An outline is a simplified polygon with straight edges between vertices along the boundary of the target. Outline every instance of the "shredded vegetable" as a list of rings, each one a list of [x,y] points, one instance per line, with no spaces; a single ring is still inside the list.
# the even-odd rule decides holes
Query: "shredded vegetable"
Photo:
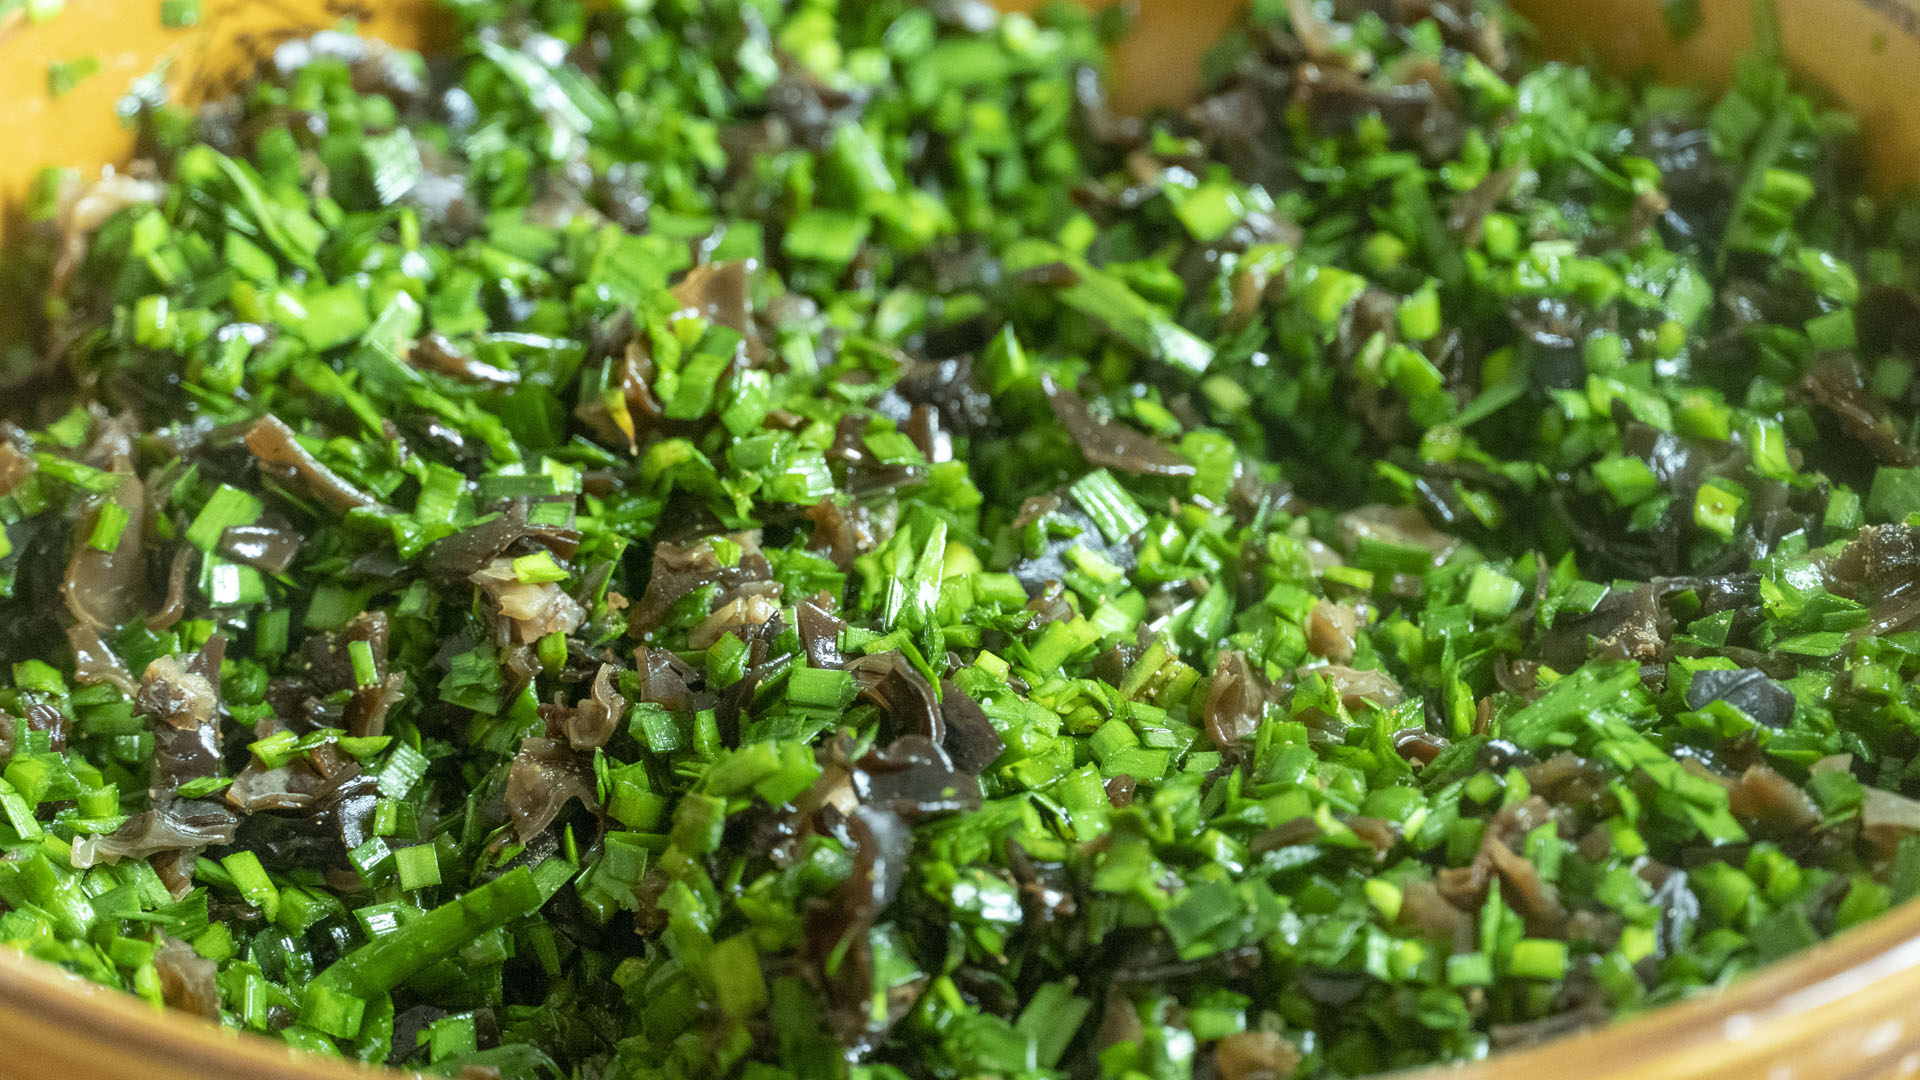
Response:
[[[50,171],[10,272],[37,274],[44,303],[0,451],[0,942],[138,996],[319,1053],[462,1076],[778,1080],[1333,1078],[1488,1055],[1717,987],[1920,893],[1920,334],[1920,202],[1857,189],[1853,125],[1760,54],[1717,97],[1537,60],[1516,21],[1491,3],[1258,2],[1207,60],[1207,88],[1190,107],[1133,119],[1108,108],[1100,74],[1115,21],[1065,6],[1002,16],[974,0],[659,0],[655,4],[457,0],[457,43],[431,61],[338,31],[285,43],[247,89],[196,111],[148,102],[139,163],[95,181]]]

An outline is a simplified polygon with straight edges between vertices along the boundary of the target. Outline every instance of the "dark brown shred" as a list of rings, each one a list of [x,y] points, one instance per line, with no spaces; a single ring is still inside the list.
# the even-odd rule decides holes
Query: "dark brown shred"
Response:
[[[247,812],[306,810],[314,806],[359,772],[357,765],[350,769],[337,769],[330,775],[324,775],[311,762],[307,754],[282,766],[269,769],[257,759],[251,759],[225,791],[226,801],[235,808]]]
[[[20,449],[12,432],[19,430],[8,423],[5,435],[0,435],[0,497],[11,493],[38,471],[38,462]]]
[[[1343,706],[1351,712],[1357,712],[1369,704],[1384,709],[1391,709],[1405,699],[1404,691],[1388,672],[1378,669],[1357,669],[1337,664],[1329,664],[1320,667],[1304,669],[1302,675],[1317,672],[1326,678],[1335,691],[1341,695]]]
[[[1502,882],[1502,899],[1509,903],[1525,920],[1530,935],[1548,937],[1560,937],[1564,934],[1567,912],[1560,899],[1557,887],[1545,880],[1531,861],[1514,852],[1507,844],[1495,839],[1483,844],[1483,849]]]
[[[1398,828],[1392,823],[1384,819],[1365,815],[1355,815],[1345,819],[1344,823],[1372,848],[1378,857],[1386,855],[1399,843],[1400,835]]]
[[[564,563],[577,553],[582,536],[578,530],[566,527],[530,524],[528,520],[531,504],[525,499],[514,499],[497,506],[497,516],[430,544],[421,556],[428,571],[447,580],[463,580],[488,567],[502,556],[532,554],[543,549]]]
[[[490,602],[494,613],[492,625],[494,644],[504,647],[512,645],[529,646],[552,633],[571,634],[586,618],[586,610],[558,581],[526,582],[521,580],[511,559],[502,557],[469,576],[469,582],[478,586]],[[533,675],[530,659],[516,674],[522,684]],[[510,654],[509,667],[517,654]]]
[[[711,538],[688,544],[661,542],[655,546],[652,568],[645,592],[631,614],[631,629],[637,636],[656,630],[675,605],[700,588],[710,585],[718,586],[722,596],[748,584],[772,582],[772,569],[759,547],[758,531],[733,534],[726,538],[741,548],[740,554],[730,565],[723,564]]]
[[[199,553],[192,545],[181,544],[175,552],[170,564],[167,581],[167,592],[162,607],[146,620],[147,629],[157,632],[164,632],[170,629],[186,616],[188,598],[188,582]]]
[[[1728,670],[1710,669],[1694,672],[1684,697],[1690,709],[1702,709],[1715,700],[1734,706],[1758,723],[1777,730],[1785,728],[1791,721],[1797,702],[1791,690],[1755,667]]]
[[[1324,836],[1324,830],[1312,817],[1302,816],[1290,820],[1256,835],[1250,843],[1250,850],[1255,854],[1263,854],[1270,851],[1317,842]]]
[[[1007,747],[980,703],[949,679],[943,679],[941,685],[940,712],[945,724],[945,737],[941,745],[951,759],[955,770],[975,775],[983,774],[1000,756]]]
[[[146,577],[144,531],[147,499],[144,485],[130,473],[131,464],[123,459],[115,471],[125,473],[112,493],[94,498],[75,523],[74,549],[61,586],[67,609],[76,620],[99,631],[115,630],[135,617],[143,606]],[[116,504],[128,514],[128,522],[113,551],[101,551],[90,542],[98,517],[109,503]]]
[[[804,912],[803,948],[809,977],[819,988],[828,1006],[827,1023],[840,1044],[852,1053],[865,1052],[905,1013],[918,989],[897,1007],[891,993],[883,1017],[873,1018],[873,956],[870,934],[883,911],[891,905],[904,883],[912,840],[911,828],[890,810],[862,805],[848,818],[846,829],[852,844],[853,868],[836,894],[830,899],[809,901]]]
[[[900,406],[925,407],[931,410],[941,432],[957,435],[969,435],[992,426],[995,419],[994,402],[990,395],[973,384],[974,363],[971,357],[963,355],[935,361],[915,360],[881,402],[880,411],[899,423],[911,414]]]
[[[1056,383],[1051,376],[1043,376],[1042,384],[1052,410],[1090,464],[1131,474],[1167,477],[1189,477],[1195,474],[1195,467],[1184,457],[1150,436],[1124,425],[1100,420],[1093,415],[1087,402],[1079,394]]]
[[[1871,605],[1920,591],[1920,530],[1899,524],[1871,525],[1861,530],[1829,566],[1826,584],[1833,592]]]
[[[1423,728],[1406,728],[1395,732],[1393,739],[1394,749],[1409,762],[1422,766],[1430,764],[1451,744],[1443,737],[1430,733]]]
[[[1065,556],[1072,548],[1081,547],[1098,554],[1122,569],[1131,569],[1138,562],[1138,552],[1130,539],[1108,544],[1093,519],[1081,508],[1077,500],[1069,500],[1062,491],[1026,498],[1011,526],[1017,534],[1026,533],[1033,525],[1041,524],[1039,549],[1027,548],[1011,571],[1031,595],[1067,578],[1072,569]]]
[[[1309,652],[1336,663],[1346,663],[1353,658],[1356,647],[1355,637],[1359,622],[1356,610],[1350,605],[1322,600],[1314,606],[1307,623],[1307,640]]]
[[[358,614],[334,639],[334,648],[341,652],[347,664],[347,685],[352,686],[352,694],[345,707],[344,716],[348,733],[356,737],[377,736],[384,734],[387,713],[400,699],[405,677],[388,669],[389,619],[384,611]],[[367,685],[359,685],[352,672],[350,648],[355,641],[368,643],[376,678]]]
[[[1369,539],[1402,547],[1419,548],[1431,553],[1434,565],[1439,566],[1459,545],[1458,539],[1435,530],[1418,511],[1410,507],[1370,504],[1342,514],[1336,519],[1337,531],[1342,545],[1350,557],[1354,554],[1361,539]]]
[[[1204,725],[1215,748],[1224,753],[1239,753],[1245,748],[1241,745],[1254,734],[1264,718],[1267,690],[1241,650],[1225,650],[1220,653],[1202,710]]]
[[[1476,186],[1454,199],[1447,221],[1448,228],[1458,236],[1463,246],[1471,248],[1479,245],[1484,234],[1485,217],[1494,211],[1508,196],[1521,176],[1527,172],[1528,166],[1523,161],[1490,173]]]
[[[1468,913],[1448,902],[1433,882],[1415,879],[1402,885],[1402,901],[1397,922],[1429,938],[1452,944],[1473,933],[1473,919]]]
[[[823,669],[841,668],[845,662],[840,650],[840,636],[847,628],[847,624],[831,613],[832,597],[823,595],[800,601],[796,606],[796,620],[803,650],[807,655],[809,667]]]
[[[944,751],[929,738],[920,734],[906,734],[897,738],[883,750],[869,753],[857,761],[856,789],[863,803],[882,808],[909,822],[944,814],[978,809],[982,801],[977,775],[958,771]]]
[[[1603,797],[1608,792],[1611,776],[1606,767],[1599,763],[1576,755],[1570,751],[1563,751],[1543,761],[1523,767],[1522,771],[1532,792],[1545,798],[1556,805],[1577,807],[1587,805]]]
[[[895,739],[916,734],[937,746],[944,743],[946,735],[945,722],[931,683],[898,651],[859,657],[847,663],[846,668],[852,675],[860,697],[880,707],[887,714]]]
[[[123,858],[146,858],[164,852],[192,852],[233,842],[239,820],[232,810],[218,802],[167,798],[158,803],[155,808],[135,814],[110,834],[82,837],[74,841],[72,859],[74,867],[86,867]]]
[[[116,687],[131,696],[137,692],[138,687],[129,670],[103,639],[97,629],[84,623],[75,623],[67,628],[67,637],[75,658],[75,681],[82,685],[108,684]],[[54,747],[55,751],[64,750],[64,731],[62,737]]]
[[[660,705],[677,714],[688,714],[711,705],[711,696],[703,692],[705,677],[671,650],[641,646],[635,649],[636,668],[640,678],[642,701]]]
[[[752,263],[743,259],[723,262],[697,265],[689,269],[681,281],[669,290],[674,299],[710,322],[734,330],[748,340],[750,350],[757,347],[757,334],[752,319],[749,280]]]
[[[190,780],[214,777],[219,774],[221,745],[219,688],[216,682],[225,650],[225,638],[217,634],[183,664],[177,656],[163,656],[150,663],[143,675],[134,701],[136,713],[148,718],[156,744],[150,762],[149,786],[155,813],[168,813],[175,789]]]
[[[26,730],[47,733],[50,741],[57,747],[65,745],[69,732],[67,716],[57,707],[45,701],[28,701],[23,708],[24,715],[16,722],[24,724]],[[8,733],[9,742],[20,733],[17,729]],[[13,753],[13,747],[9,744],[8,757]]]
[[[288,812],[257,812],[245,815],[234,838],[235,849],[253,851],[267,868],[275,870],[346,868],[347,854],[371,837],[371,823],[380,795],[378,780],[372,774],[350,770],[333,775],[337,782],[308,807]],[[309,764],[327,757],[318,750],[309,756]]]
[[[1883,403],[1868,388],[1858,360],[1852,352],[1829,352],[1821,355],[1793,388],[1793,396],[1817,406],[1833,417],[1846,437],[1866,448],[1880,465],[1910,467],[1920,462],[1920,455],[1903,439],[1895,422]]]
[[[211,680],[190,669],[174,656],[162,656],[152,661],[143,674],[135,698],[135,708],[138,713],[164,725],[183,730],[194,731],[213,724],[218,707],[218,690]]]
[[[1741,818],[1758,823],[1779,833],[1800,833],[1819,824],[1821,817],[1818,806],[1798,785],[1765,764],[1754,764],[1746,769],[1729,787],[1729,810]]]
[[[593,681],[589,697],[574,707],[564,721],[564,733],[569,745],[576,751],[590,750],[604,746],[617,730],[626,713],[627,702],[614,686],[616,667],[602,663]]]
[[[688,648],[705,650],[729,632],[745,641],[770,622],[780,618],[782,586],[776,582],[764,581],[744,584],[723,596],[705,620],[688,632]]]
[[[168,1007],[215,1022],[220,1019],[220,995],[216,980],[217,965],[214,961],[202,956],[186,943],[167,937],[154,954],[153,961],[163,1001]]]
[[[291,567],[301,548],[303,541],[299,532],[283,521],[230,526],[223,531],[218,548],[221,554],[231,560],[255,567],[269,574],[283,574]]]
[[[1068,599],[1064,584],[1058,580],[1048,580],[1041,585],[1024,607],[1034,616],[1029,629],[1038,629],[1050,623],[1072,621],[1079,613]]]
[[[549,827],[559,816],[568,801],[578,799],[582,805],[598,814],[599,804],[592,769],[560,741],[542,738],[526,738],[510,765],[505,791],[505,800],[510,820],[520,841],[528,842]]]
[[[1036,861],[1016,840],[1008,839],[1005,844],[1008,866],[1013,872],[1018,888],[1026,927],[1032,932],[1043,932],[1078,913],[1078,904],[1070,876],[1062,864]]]
[[[813,525],[808,547],[823,553],[842,570],[850,568],[854,559],[876,548],[893,534],[891,522],[879,520],[874,511],[862,504],[852,503],[844,506],[828,498],[806,509],[803,514]]]
[[[276,417],[269,415],[257,420],[246,433],[245,445],[260,464],[262,472],[305,493],[336,514],[343,514],[352,509],[378,509],[382,507],[377,499],[355,487],[324,464],[301,444],[293,430]]]
[[[434,332],[420,339],[408,353],[408,360],[416,366],[458,379],[464,382],[487,386],[512,386],[519,382],[519,374],[483,362],[465,353],[444,335]]]
[[[874,420],[870,414],[854,412],[844,415],[836,424],[834,438],[825,455],[840,482],[840,486],[857,500],[872,497],[884,492],[921,483],[925,477],[925,467],[911,464],[889,465],[880,460],[866,447],[866,435]]]
[[[1430,164],[1445,161],[1457,153],[1466,128],[1452,86],[1435,64],[1431,69],[1410,62],[1397,71],[1366,78],[1343,66],[1308,62],[1300,64],[1293,71],[1294,102],[1304,113],[1316,134],[1345,134],[1366,116],[1378,115],[1394,135],[1395,144],[1417,148]]]
[[[1447,867],[1437,871],[1434,882],[1446,900],[1465,911],[1477,911],[1485,901],[1489,882],[1496,873],[1502,882],[1502,897],[1525,919],[1530,935],[1560,937],[1568,915],[1555,887],[1543,879],[1531,862],[1515,852],[1514,847],[1523,843],[1527,833],[1553,819],[1553,808],[1537,794],[1511,806],[1503,807],[1490,819],[1474,859],[1465,867]]]

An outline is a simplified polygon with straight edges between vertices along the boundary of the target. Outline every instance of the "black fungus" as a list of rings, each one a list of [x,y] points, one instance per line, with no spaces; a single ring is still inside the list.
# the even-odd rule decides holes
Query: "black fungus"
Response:
[[[932,683],[898,651],[862,656],[847,663],[846,668],[852,675],[860,697],[880,707],[887,715],[895,738],[911,735],[923,737],[937,746],[945,741],[945,723]]]
[[[883,912],[892,904],[905,881],[912,836],[910,827],[890,810],[864,806],[855,810],[846,823],[853,856],[853,868],[833,897],[808,903],[803,920],[803,948],[809,977],[821,990],[828,1006],[827,1023],[841,1045],[862,1054],[904,1014],[914,997],[889,994],[886,1013],[876,1018],[872,993],[873,955],[870,934]]]
[[[982,801],[977,775],[959,771],[943,749],[923,734],[907,734],[897,738],[883,750],[871,752],[857,761],[856,790],[865,804],[883,808],[909,822],[933,816],[978,809]]]
[[[772,568],[760,550],[758,532],[736,534],[724,538],[739,549],[737,555],[726,560],[711,539],[687,544],[661,542],[655,546],[651,571],[643,594],[631,615],[630,625],[637,635],[657,629],[673,607],[695,591],[708,586],[717,587],[721,596],[743,586],[771,583]]]
[[[1757,722],[1775,729],[1784,729],[1791,720],[1795,707],[1795,698],[1791,690],[1753,667],[1729,670],[1714,669],[1695,671],[1685,695],[1688,708],[1700,709],[1716,699],[1737,708]]]
[[[590,810],[599,811],[599,804],[591,763],[572,752],[563,741],[541,738],[524,739],[509,769],[505,791],[506,807],[516,834],[523,844],[542,832],[557,819],[568,801],[576,799]]]
[[[421,557],[425,567],[434,575],[449,579],[465,579],[489,566],[503,556],[532,554],[543,549],[559,560],[572,559],[582,538],[579,531],[570,527],[529,522],[535,502],[524,499],[512,499],[499,505],[493,514],[479,523],[429,544]]]
[[[268,415],[255,422],[245,434],[245,445],[256,459],[263,473],[314,499],[336,514],[355,509],[378,509],[381,505],[376,498],[357,488],[324,464],[300,443],[294,431],[277,417]]]
[[[1265,686],[1241,650],[1223,650],[1219,656],[1202,710],[1204,725],[1215,748],[1223,752],[1237,753],[1244,749],[1242,744],[1256,732],[1264,716],[1267,694]]]
[[[1195,468],[1192,463],[1154,438],[1122,424],[1101,420],[1094,416],[1085,399],[1046,376],[1041,382],[1054,413],[1090,464],[1132,474],[1171,477],[1194,476]]]

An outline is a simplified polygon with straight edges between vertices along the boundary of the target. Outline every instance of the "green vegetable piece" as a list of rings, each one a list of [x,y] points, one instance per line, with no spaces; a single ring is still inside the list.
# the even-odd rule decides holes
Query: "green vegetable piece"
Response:
[[[1141,297],[1119,278],[1097,269],[1071,253],[1041,241],[1025,240],[1015,245],[1003,258],[1010,272],[1019,272],[1053,264],[1065,265],[1074,281],[1059,291],[1060,301],[1094,320],[1143,355],[1191,374],[1203,373],[1213,361],[1213,348]]]
[[[548,896],[527,867],[516,867],[490,882],[477,887],[356,948],[330,965],[309,983],[301,1009],[303,1019],[329,1011],[340,996],[365,1000],[388,992],[429,965],[447,957],[480,934],[536,912]],[[357,1034],[357,1026],[349,1027],[341,1016],[337,1027],[345,1031],[343,1039]]]

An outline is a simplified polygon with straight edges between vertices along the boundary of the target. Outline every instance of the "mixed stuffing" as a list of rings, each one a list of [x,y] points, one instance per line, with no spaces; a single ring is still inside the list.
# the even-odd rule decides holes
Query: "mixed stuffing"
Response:
[[[135,99],[142,160],[104,178],[50,169],[4,273],[32,297],[0,435],[0,942],[97,981],[303,1049],[453,1076],[595,1080],[1264,1080],[1353,1077],[1543,1040],[1724,984],[1920,893],[1920,202],[1861,190],[1853,120],[1791,83],[1768,36],[1724,94],[1646,84],[1540,60],[1517,18],[1475,0],[1260,0],[1209,55],[1198,101],[1138,119],[1108,108],[1102,55],[1124,20],[1065,6],[1003,16],[976,0],[454,0],[455,44],[425,59],[335,30],[281,44],[251,87],[195,110]]]

